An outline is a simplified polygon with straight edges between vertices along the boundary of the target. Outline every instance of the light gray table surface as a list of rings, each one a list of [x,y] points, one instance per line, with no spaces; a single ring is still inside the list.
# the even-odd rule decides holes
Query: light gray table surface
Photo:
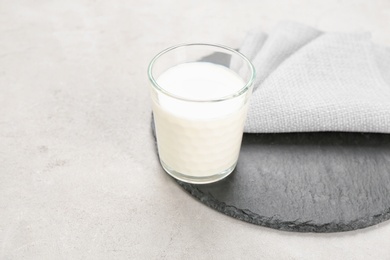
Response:
[[[359,1],[347,0],[311,1],[307,0],[251,1],[200,0],[190,1],[171,0],[167,1],[90,1],[11,1],[1,0],[0,5],[0,259],[390,259],[390,221],[362,230],[332,234],[292,233],[279,231],[242,222],[219,213],[205,206],[187,194],[161,169],[156,156],[150,128],[150,105],[146,69],[149,61],[158,51],[175,44],[186,42],[205,42],[218,43],[238,48],[248,30],[258,26],[268,33],[280,20],[294,20],[325,30],[360,32],[372,31],[373,41],[390,46],[390,2],[386,0]]]

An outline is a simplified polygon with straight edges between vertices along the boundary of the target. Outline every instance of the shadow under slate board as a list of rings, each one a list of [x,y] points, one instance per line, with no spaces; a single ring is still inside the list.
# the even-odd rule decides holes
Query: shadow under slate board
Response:
[[[181,187],[202,203],[229,216],[251,223],[280,230],[302,232],[336,232],[353,230],[367,227],[389,219],[390,215],[390,135],[384,134],[351,133],[333,132],[319,132],[314,133],[252,134],[244,134],[239,160],[235,171],[224,180],[211,184],[200,185],[190,184],[175,180]],[[152,129],[154,134],[154,126],[152,120]]]

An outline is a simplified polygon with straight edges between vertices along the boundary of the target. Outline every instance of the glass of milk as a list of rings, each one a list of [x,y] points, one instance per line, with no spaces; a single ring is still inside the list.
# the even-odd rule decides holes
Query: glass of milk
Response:
[[[244,55],[228,47],[210,44],[183,44],[166,49],[153,58],[148,69],[148,76],[151,83],[151,94],[159,158],[162,166],[167,173],[179,180],[190,183],[201,184],[216,182],[226,177],[235,169],[239,155],[249,99],[251,95],[255,76],[254,67]]]

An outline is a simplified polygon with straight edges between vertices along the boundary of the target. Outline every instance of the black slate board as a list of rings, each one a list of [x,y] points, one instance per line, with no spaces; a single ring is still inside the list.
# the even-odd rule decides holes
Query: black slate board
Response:
[[[353,230],[367,227],[389,219],[390,215],[390,134],[322,132],[315,133],[259,134],[244,134],[243,142],[239,160],[236,170],[225,179],[217,183],[202,185],[188,184],[180,181],[176,182],[193,196],[206,205],[232,217],[251,223],[285,231],[308,232],[336,232]]]

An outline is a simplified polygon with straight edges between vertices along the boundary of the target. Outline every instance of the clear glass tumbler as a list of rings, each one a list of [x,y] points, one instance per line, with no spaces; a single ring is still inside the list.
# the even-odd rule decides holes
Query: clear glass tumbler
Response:
[[[215,182],[226,177],[235,169],[239,155],[249,99],[251,95],[255,76],[254,67],[246,57],[233,49],[218,45],[197,43],[174,46],[163,51],[156,55],[150,63],[148,70],[148,76],[151,83],[151,95],[157,142],[158,152],[161,164],[165,171],[176,179],[189,183],[202,184]]]

